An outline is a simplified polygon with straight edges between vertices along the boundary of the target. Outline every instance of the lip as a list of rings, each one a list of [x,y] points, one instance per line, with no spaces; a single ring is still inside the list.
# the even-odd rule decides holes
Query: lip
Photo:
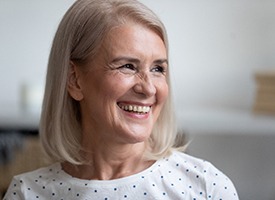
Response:
[[[128,101],[121,101],[116,103],[118,104],[116,105],[131,105],[142,106],[146,106],[153,107],[151,106],[155,103],[144,103],[140,102]]]
[[[146,113],[139,114],[137,113],[132,112],[128,112],[124,110],[120,109],[124,114],[126,116],[132,119],[137,119],[141,120],[142,119],[144,120],[149,118],[150,114],[150,112]]]
[[[125,115],[133,119],[148,119],[150,115],[151,111],[152,110],[148,111],[150,112],[144,113],[128,112],[128,111],[121,109],[120,106],[132,105],[139,106],[143,106],[152,107],[153,104],[151,103],[145,103],[129,101],[122,101],[124,102],[120,101],[122,102],[117,102],[117,104],[119,108],[123,113]]]

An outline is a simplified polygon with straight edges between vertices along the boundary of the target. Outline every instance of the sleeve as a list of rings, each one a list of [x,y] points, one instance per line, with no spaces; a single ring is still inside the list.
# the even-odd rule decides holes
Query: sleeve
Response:
[[[23,200],[25,199],[22,191],[22,184],[19,179],[14,178],[13,179],[10,184],[8,189],[3,199],[4,200]]]
[[[206,174],[205,178],[206,180],[206,184],[207,198],[209,199],[228,200],[239,200],[239,198],[235,187],[230,179],[224,174],[219,170],[212,165],[213,164],[208,163],[209,165]]]

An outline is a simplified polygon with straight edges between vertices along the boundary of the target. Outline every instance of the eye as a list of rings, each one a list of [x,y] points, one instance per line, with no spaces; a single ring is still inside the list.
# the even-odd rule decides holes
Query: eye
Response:
[[[163,74],[167,73],[166,72],[166,69],[164,67],[160,66],[157,66],[151,69],[152,72],[157,72]]]
[[[120,66],[119,69],[126,69],[131,70],[135,70],[135,68],[133,64],[127,64]]]
[[[120,72],[124,74],[135,74],[137,71],[136,65],[135,67],[133,64],[127,63],[129,64],[126,64],[122,65],[117,68],[119,71]]]

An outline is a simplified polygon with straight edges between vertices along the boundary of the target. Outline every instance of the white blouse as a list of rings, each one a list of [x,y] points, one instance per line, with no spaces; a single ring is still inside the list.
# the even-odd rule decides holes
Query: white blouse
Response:
[[[175,151],[173,154],[168,157],[159,160],[147,169],[137,174],[118,179],[110,180],[82,180],[71,176],[62,170],[60,163],[57,163],[45,168],[38,169],[38,170],[20,175],[14,177],[3,200],[50,200],[105,200],[139,200],[143,199],[156,200],[237,200],[239,199],[235,188],[230,179],[208,162],[198,159],[186,154]]]

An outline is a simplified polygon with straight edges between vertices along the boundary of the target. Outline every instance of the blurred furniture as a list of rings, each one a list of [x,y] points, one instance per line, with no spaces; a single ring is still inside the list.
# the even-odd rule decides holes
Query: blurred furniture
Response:
[[[255,77],[256,85],[257,83],[257,88],[254,105],[254,112],[256,113],[267,114],[271,114],[275,115],[275,72],[274,70],[272,71],[264,71],[256,73]]]
[[[0,197],[2,197],[3,196],[11,181],[13,176],[29,171],[33,170],[46,165],[47,164],[45,160],[44,159],[42,151],[40,145],[38,136],[25,136],[23,140],[24,140],[22,146],[16,149],[15,150],[13,157],[13,159],[2,165],[0,165]]]

